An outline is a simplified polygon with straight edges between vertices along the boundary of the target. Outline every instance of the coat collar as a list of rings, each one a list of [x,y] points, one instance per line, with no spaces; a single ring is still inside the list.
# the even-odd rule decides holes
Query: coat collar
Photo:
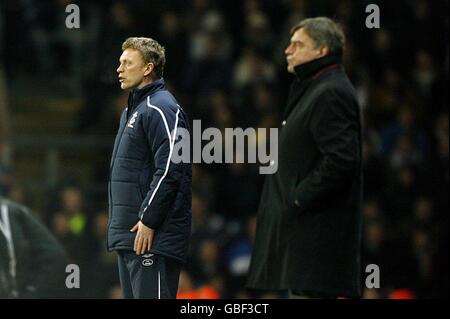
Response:
[[[312,77],[316,77],[320,75],[324,70],[325,72],[328,68],[332,68],[335,66],[339,66],[342,62],[342,58],[338,56],[333,55],[329,55],[324,57],[311,61],[307,63],[296,66],[294,69],[298,81],[302,82]]]
[[[295,67],[294,70],[296,74],[296,78],[293,82],[291,86],[288,101],[283,116],[287,118],[302,96],[312,82],[314,80],[318,78],[323,74],[332,69],[336,68],[340,66],[342,62],[341,58],[337,56],[332,55],[330,56],[326,56],[301,65]]]
[[[128,109],[132,109],[140,103],[143,99],[157,91],[161,90],[165,88],[165,82],[163,78],[161,78],[139,89],[137,88],[132,90],[129,95],[128,100]]]

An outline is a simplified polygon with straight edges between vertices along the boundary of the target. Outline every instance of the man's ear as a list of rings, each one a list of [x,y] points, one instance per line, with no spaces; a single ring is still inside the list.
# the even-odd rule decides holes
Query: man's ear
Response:
[[[323,57],[329,54],[330,52],[330,51],[329,47],[322,47],[321,49],[320,47],[319,54],[320,52],[320,57]]]
[[[152,63],[148,63],[144,72],[144,76],[147,76],[151,74],[151,73],[154,69],[154,64]]]

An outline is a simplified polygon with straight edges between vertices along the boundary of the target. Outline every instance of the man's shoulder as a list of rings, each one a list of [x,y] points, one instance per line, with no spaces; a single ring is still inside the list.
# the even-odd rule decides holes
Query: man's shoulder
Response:
[[[318,97],[335,96],[350,96],[355,95],[355,90],[353,86],[348,78],[344,72],[340,72],[332,75],[330,77],[326,78],[319,82],[315,87],[315,92]]]
[[[177,101],[173,95],[169,91],[165,90],[161,90],[149,96],[141,103],[140,108],[149,113],[156,111],[161,111],[164,113],[169,112],[173,112],[177,110],[179,106]]]

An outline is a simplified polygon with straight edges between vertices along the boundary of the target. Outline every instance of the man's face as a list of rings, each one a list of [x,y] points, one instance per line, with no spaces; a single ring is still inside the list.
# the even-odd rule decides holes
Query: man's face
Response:
[[[293,73],[295,67],[317,59],[324,56],[327,52],[328,48],[316,48],[314,41],[310,37],[304,30],[303,28],[299,29],[292,35],[289,46],[285,49],[286,58],[288,66],[288,72]]]
[[[140,88],[147,84],[146,78],[150,73],[153,67],[153,63],[145,64],[141,54],[138,50],[129,48],[124,50],[119,60],[120,64],[117,70],[120,84],[123,90],[127,89]]]

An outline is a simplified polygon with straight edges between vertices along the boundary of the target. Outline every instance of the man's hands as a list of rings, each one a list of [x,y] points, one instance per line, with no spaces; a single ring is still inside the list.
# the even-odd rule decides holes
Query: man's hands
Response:
[[[141,255],[149,251],[152,245],[152,243],[154,235],[154,229],[152,229],[146,226],[140,221],[129,231],[134,232],[138,231],[137,232],[134,243],[134,247],[133,249],[136,253],[137,255]]]

